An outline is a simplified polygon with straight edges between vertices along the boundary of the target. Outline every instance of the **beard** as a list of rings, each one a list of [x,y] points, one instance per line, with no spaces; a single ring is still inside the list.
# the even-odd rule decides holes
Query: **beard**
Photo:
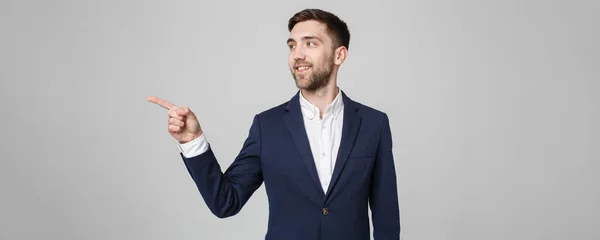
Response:
[[[305,73],[297,73],[297,68],[292,68],[291,72],[294,79],[298,88],[313,92],[317,90],[325,87],[330,81],[330,77],[332,73],[334,63],[333,62],[333,54],[325,62],[325,64],[314,66],[316,65],[310,64],[310,68],[309,72]],[[296,61],[296,64],[300,64],[307,65],[306,62]]]

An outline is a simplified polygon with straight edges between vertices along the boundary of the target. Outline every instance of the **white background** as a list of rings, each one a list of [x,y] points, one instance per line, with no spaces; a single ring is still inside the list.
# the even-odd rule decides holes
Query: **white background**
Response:
[[[403,240],[599,239],[600,192],[598,170],[600,166],[599,31],[599,1],[458,1],[181,1],[0,1],[0,141],[0,239],[263,239],[266,231],[268,208],[264,186],[259,189],[237,216],[220,220],[210,213],[185,169],[174,140],[167,132],[167,111],[146,101],[147,95],[155,95],[195,110],[222,166],[228,166],[239,151],[248,132],[253,115],[290,99],[297,90],[287,67],[287,21],[296,11],[314,7],[334,12],[348,23],[352,34],[348,60],[341,68],[338,84],[353,99],[386,112],[391,118],[398,180]]]

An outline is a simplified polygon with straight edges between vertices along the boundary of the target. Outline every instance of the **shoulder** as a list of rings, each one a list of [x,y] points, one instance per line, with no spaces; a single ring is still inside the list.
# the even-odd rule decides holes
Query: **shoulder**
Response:
[[[382,110],[354,101],[355,110],[360,117],[361,121],[362,121],[361,126],[362,131],[371,132],[375,136],[380,137],[384,137],[390,141],[391,141],[391,126],[389,118],[387,113]]]
[[[365,121],[375,124],[386,124],[389,120],[388,114],[382,110],[354,100],[348,98],[347,102],[350,104],[346,104],[347,108],[345,106],[345,111],[356,111],[359,116]]]
[[[261,129],[266,127],[269,128],[277,127],[282,121],[288,112],[289,106],[292,100],[290,100],[278,104],[269,108],[264,109],[259,111],[254,114],[253,120],[253,124],[259,125]]]
[[[286,106],[288,105],[289,101],[288,101],[272,107],[261,111],[256,114],[257,119],[258,118],[267,120],[268,119],[275,119],[280,118],[285,115],[286,111],[287,113]]]
[[[356,109],[364,116],[372,116],[380,118],[383,117],[387,116],[387,114],[382,110],[365,104],[358,102],[354,102],[355,106]]]

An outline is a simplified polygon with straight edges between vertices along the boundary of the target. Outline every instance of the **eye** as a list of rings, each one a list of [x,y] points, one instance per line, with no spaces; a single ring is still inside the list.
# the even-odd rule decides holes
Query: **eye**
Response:
[[[311,46],[316,46],[316,43],[314,42],[310,41],[306,43],[308,44],[306,45]]]
[[[288,46],[290,50],[294,49],[295,47],[295,45],[293,44],[289,44]]]

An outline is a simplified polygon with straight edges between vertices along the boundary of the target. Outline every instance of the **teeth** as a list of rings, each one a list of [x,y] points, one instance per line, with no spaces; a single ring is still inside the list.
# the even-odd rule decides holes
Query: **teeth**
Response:
[[[297,69],[301,71],[309,69],[309,67],[298,67]]]

